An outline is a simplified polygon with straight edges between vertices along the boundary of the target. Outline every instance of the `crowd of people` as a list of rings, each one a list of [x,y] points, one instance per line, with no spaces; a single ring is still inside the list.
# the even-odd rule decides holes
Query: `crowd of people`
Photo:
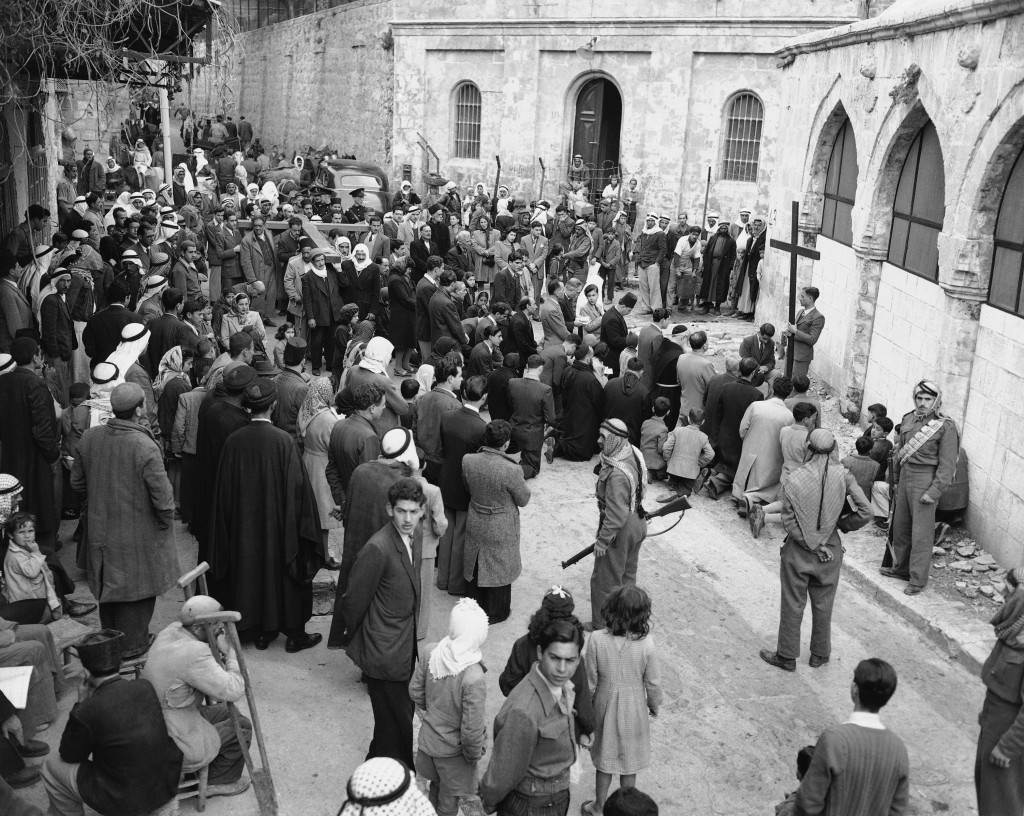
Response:
[[[927,583],[936,505],[953,478],[959,446],[957,428],[941,411],[941,389],[926,379],[914,388],[915,408],[896,427],[877,404],[855,454],[840,462],[807,373],[825,324],[815,287],[802,289],[800,314],[782,330],[762,323],[718,372],[704,330],[671,323],[673,315],[720,313],[724,305],[752,320],[762,271],[766,222],[742,209],[734,223],[709,213],[703,227],[652,212],[641,219],[615,177],[592,208],[579,177],[559,202],[522,203],[508,188],[462,190],[446,180],[419,194],[406,182],[387,213],[366,209],[361,189],[321,209],[301,191],[258,182],[270,164],[250,129],[219,117],[208,134],[216,143],[243,142],[213,168],[196,147],[165,184],[146,171],[129,180],[87,150],[58,190],[60,233],[42,242],[51,213],[36,203],[0,248],[0,467],[7,475],[6,599],[0,631],[0,665],[33,665],[34,682],[15,742],[22,757],[46,753],[34,730],[54,716],[60,662],[44,622],[93,612],[60,565],[59,521],[80,519],[73,541],[103,628],[119,633],[115,653],[84,658],[85,692],[44,775],[53,813],[145,813],[168,801],[181,773],[209,767],[210,796],[245,791],[241,759],[249,731],[232,729],[224,707],[198,705],[198,695],[231,702],[245,692],[235,652],[223,637],[210,648],[204,620],[224,609],[238,611],[240,641],[262,651],[283,634],[287,654],[317,647],[322,635],[308,632],[314,575],[324,566],[339,572],[328,648],[344,648],[363,676],[375,719],[369,759],[348,784],[351,812],[386,814],[388,802],[447,816],[478,806],[500,814],[567,813],[570,771],[581,748],[590,750],[597,772],[594,798],[582,803],[583,814],[656,814],[655,802],[636,789],[636,775],[651,766],[649,721],[661,704],[657,651],[649,631],[652,600],[637,584],[650,484],[665,482],[666,496],[730,497],[756,537],[769,522],[783,530],[780,636],[760,657],[782,670],[795,671],[804,607],[812,601],[811,668],[830,661],[830,619],[842,561],[841,533],[874,521],[892,532],[891,562],[882,569],[919,593]],[[479,661],[488,629],[509,619],[513,587],[521,574],[520,512],[545,461],[590,462],[596,454],[596,532],[588,614],[577,617],[570,592],[552,587],[514,648],[498,684],[506,700],[493,726],[487,766],[486,680]],[[856,666],[852,718],[822,737],[784,814],[906,812],[907,752],[876,716],[897,688],[894,668],[874,658]],[[1022,799],[1019,738],[1020,686],[1004,680],[1023,615],[1016,600],[1003,608],[979,750],[979,783]],[[191,533],[199,561],[209,563],[209,593],[186,601],[177,624],[151,635],[154,604],[180,574],[175,529]],[[424,643],[431,619],[428,585],[459,598],[440,643]],[[142,666],[142,681],[118,681],[122,660]],[[124,740],[132,741],[133,763],[111,766]],[[33,769],[17,767],[7,781],[30,785]],[[430,783],[425,800],[411,782],[414,771]],[[139,135],[136,170],[150,149]],[[793,353],[788,375],[782,371],[782,347]],[[128,705],[142,713],[131,723],[121,715]],[[414,712],[423,721],[414,751]]]

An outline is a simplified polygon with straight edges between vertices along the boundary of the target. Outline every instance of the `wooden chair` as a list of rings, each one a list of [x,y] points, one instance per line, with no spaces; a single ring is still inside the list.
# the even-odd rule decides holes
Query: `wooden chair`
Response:
[[[205,811],[207,797],[208,777],[208,766],[204,766],[196,770],[183,770],[179,779],[178,791],[174,802],[179,803],[190,798],[196,798],[196,810],[200,812]]]

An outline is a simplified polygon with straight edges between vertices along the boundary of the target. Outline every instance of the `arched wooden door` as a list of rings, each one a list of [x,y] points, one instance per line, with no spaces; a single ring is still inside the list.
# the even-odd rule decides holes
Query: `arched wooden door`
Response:
[[[582,156],[583,163],[590,170],[592,195],[599,196],[610,175],[618,172],[620,135],[622,120],[622,100],[616,86],[607,78],[597,77],[586,82],[580,89],[577,97],[572,154]]]

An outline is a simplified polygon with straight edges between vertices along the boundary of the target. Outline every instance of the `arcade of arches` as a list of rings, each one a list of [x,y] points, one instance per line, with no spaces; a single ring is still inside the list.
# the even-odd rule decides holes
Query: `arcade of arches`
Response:
[[[773,208],[788,214],[791,199],[801,202],[800,230],[803,242],[821,251],[819,262],[801,262],[799,282],[822,290],[818,305],[828,321],[810,371],[838,391],[843,412],[856,419],[871,402],[884,402],[895,421],[912,406],[911,389],[924,376],[943,387],[943,408],[959,425],[970,468],[970,524],[973,534],[1004,563],[1020,563],[1024,545],[1011,531],[1024,529],[1024,459],[1017,453],[1024,442],[1024,205],[1024,89],[1024,55],[1007,56],[1006,44],[1024,35],[1024,14],[1000,13],[993,3],[983,36],[980,21],[949,29],[949,22],[903,3],[904,17],[855,23],[839,45],[832,35],[805,37],[779,53],[783,60],[795,58],[783,73],[783,93],[793,102],[780,125],[792,144],[806,144],[806,150],[788,153],[774,172]],[[771,254],[757,318],[781,321],[786,309],[787,259]],[[909,47],[893,34],[904,21],[922,29]],[[966,44],[976,47],[971,60],[956,58]]]

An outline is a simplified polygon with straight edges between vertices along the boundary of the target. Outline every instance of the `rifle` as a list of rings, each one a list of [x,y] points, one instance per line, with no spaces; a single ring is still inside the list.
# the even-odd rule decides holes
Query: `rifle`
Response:
[[[888,456],[887,471],[887,480],[889,491],[889,511],[887,519],[886,547],[881,566],[885,568],[891,568],[895,562],[895,553],[893,541],[893,529],[894,511],[896,500],[896,486],[897,480],[895,474],[896,465],[895,460],[897,452],[895,448]]]
[[[686,496],[679,496],[656,510],[648,512],[641,506],[638,511],[641,518],[650,519],[668,515],[675,512],[680,512],[680,517],[670,527],[646,537],[652,537],[666,533],[672,529],[681,521],[685,511],[691,508]],[[562,569],[567,569],[593,553],[596,545],[592,544],[573,555],[568,559],[561,562]]]

